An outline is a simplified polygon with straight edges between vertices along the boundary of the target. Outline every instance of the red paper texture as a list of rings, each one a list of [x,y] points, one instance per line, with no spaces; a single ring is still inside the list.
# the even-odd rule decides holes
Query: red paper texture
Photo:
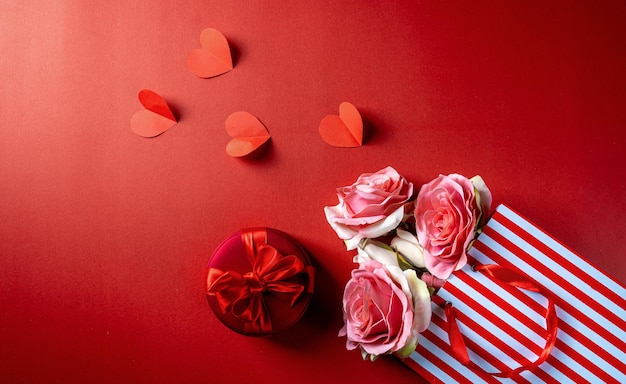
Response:
[[[497,203],[505,201],[621,281],[626,283],[626,182],[626,114],[626,1],[394,1],[332,0],[306,1],[142,0],[77,1],[41,0],[0,0],[0,245],[0,383],[417,383],[426,381],[393,356],[382,356],[373,363],[345,348],[346,339],[336,336],[342,325],[342,293],[355,263],[322,214],[324,206],[337,204],[336,188],[353,182],[360,174],[392,166],[418,188],[440,174],[482,175]],[[287,232],[308,250],[318,271],[312,303],[297,324],[273,338],[253,338],[234,334],[213,315],[205,297],[207,259],[220,243],[240,227],[270,226]],[[231,138],[224,129],[227,116],[241,109],[257,115],[272,136],[255,157],[233,158],[224,151]],[[199,78],[186,67],[189,53],[202,47],[200,32],[211,26],[227,37],[235,69],[208,79]],[[356,105],[366,128],[364,146],[340,149],[324,142],[317,130],[324,115],[336,114],[344,100]],[[131,115],[143,108],[136,96],[140,89],[152,89],[163,96],[180,122],[158,137],[147,139],[130,130]]]
[[[547,299],[540,294],[516,289],[496,282],[482,273],[473,271],[470,264],[455,273],[438,293],[431,327],[421,336],[418,348],[405,362],[430,381],[475,383],[498,382],[538,383],[543,382],[575,383],[626,382],[626,334],[624,330],[626,326],[626,289],[623,285],[567,248],[527,220],[504,205],[500,205],[471,250],[472,264],[499,264],[537,282],[550,292],[556,304],[559,326],[556,343],[549,358],[533,371],[525,371],[513,379],[499,379],[488,374],[475,372],[458,362],[451,353],[442,303],[449,301],[457,308],[459,328],[464,335],[471,359],[488,372],[512,369],[535,360],[545,344],[545,310]]]

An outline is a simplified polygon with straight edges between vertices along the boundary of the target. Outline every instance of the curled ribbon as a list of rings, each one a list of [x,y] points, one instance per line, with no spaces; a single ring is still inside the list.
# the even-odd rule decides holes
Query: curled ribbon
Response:
[[[272,334],[272,322],[266,304],[264,296],[268,294],[274,294],[289,302],[292,307],[303,292],[312,292],[313,278],[313,268],[306,265],[301,259],[294,255],[283,255],[271,245],[267,244],[267,231],[263,229],[249,229],[241,231],[241,238],[249,261],[252,267],[251,271],[244,274],[234,271],[225,271],[215,268],[209,268],[207,280],[207,294],[214,295],[222,312],[231,314],[245,323],[245,334]],[[307,286],[289,280],[301,273],[306,273],[308,282]]]
[[[544,348],[535,361],[525,364],[513,369],[505,370],[498,372],[488,372],[471,360],[468,354],[464,339],[458,327],[456,320],[456,311],[451,303],[447,302],[444,308],[447,320],[448,328],[448,334],[452,351],[456,358],[463,364],[469,368],[499,377],[511,378],[526,370],[531,370],[543,363],[549,356],[555,344],[558,327],[558,318],[556,313],[554,301],[549,293],[543,288],[537,284],[508,269],[495,264],[473,266],[474,271],[482,271],[493,279],[515,287],[543,294],[548,300],[545,316],[546,326],[546,335]]]

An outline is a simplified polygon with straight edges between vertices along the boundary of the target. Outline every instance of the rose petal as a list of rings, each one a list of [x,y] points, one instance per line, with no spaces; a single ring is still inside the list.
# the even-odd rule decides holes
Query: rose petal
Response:
[[[456,260],[448,261],[444,259],[436,257],[427,257],[427,253],[425,251],[425,266],[432,275],[440,279],[448,279],[455,268],[457,262]]]
[[[481,212],[480,217],[478,221],[478,226],[482,227],[486,221],[489,215],[490,208],[492,203],[492,196],[490,191],[481,176],[477,175],[469,179],[475,188],[476,202]]]
[[[381,242],[372,240],[368,240],[365,245],[357,249],[357,254],[354,258],[354,262],[361,264],[362,263],[370,260],[374,260],[384,265],[391,265],[398,266],[397,256],[394,250]]]
[[[419,268],[425,268],[423,252],[421,246],[417,242],[417,238],[408,232],[400,229],[396,230],[397,236],[392,239],[391,244],[404,258],[407,261],[413,266]]]
[[[414,315],[414,323],[413,327],[419,332],[423,332],[429,326],[432,316],[432,308],[430,294],[428,287],[424,281],[418,278],[414,270],[406,270],[404,272],[407,278],[413,299]]]

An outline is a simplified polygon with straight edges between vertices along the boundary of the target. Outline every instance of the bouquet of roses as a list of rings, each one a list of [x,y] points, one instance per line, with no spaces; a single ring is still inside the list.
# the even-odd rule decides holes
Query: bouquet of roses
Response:
[[[353,185],[337,188],[338,205],[324,207],[327,221],[345,243],[347,250],[357,250],[354,260],[358,265],[345,287],[343,299],[344,324],[338,336],[347,336],[346,348],[350,350],[360,347],[363,358],[375,360],[378,355],[394,353],[402,358],[410,355],[416,348],[419,336],[431,322],[431,296],[455,270],[462,268],[467,263],[467,251],[485,223],[491,206],[491,193],[479,175],[469,179],[458,174],[442,175],[422,186],[415,198],[413,185],[390,166],[377,172],[362,174]]]

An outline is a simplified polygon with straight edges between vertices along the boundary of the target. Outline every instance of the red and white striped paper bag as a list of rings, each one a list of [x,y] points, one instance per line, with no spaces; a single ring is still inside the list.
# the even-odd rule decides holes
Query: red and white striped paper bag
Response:
[[[403,361],[430,382],[455,383],[509,382],[524,383],[626,383],[626,287],[564,246],[542,230],[506,206],[500,205],[470,250],[471,259],[463,269],[454,273],[434,298],[432,323],[421,336],[416,351]],[[558,319],[558,327],[554,344],[547,359],[536,367],[509,378],[495,377],[491,373],[528,365],[536,360],[546,346],[547,328],[546,319],[547,295],[554,302]],[[490,278],[487,274],[473,270],[470,265],[497,264],[518,274],[544,288],[546,295],[513,287]],[[450,346],[447,318],[443,308],[447,301],[456,309],[456,320],[471,360],[484,370],[468,368],[455,357]]]

